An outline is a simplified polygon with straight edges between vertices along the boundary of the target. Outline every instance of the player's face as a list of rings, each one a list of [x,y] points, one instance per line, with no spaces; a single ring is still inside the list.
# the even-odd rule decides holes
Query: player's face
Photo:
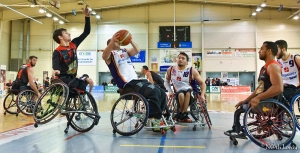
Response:
[[[32,67],[34,67],[36,64],[37,60],[38,59],[34,58],[33,59],[29,61]]]
[[[266,58],[267,52],[268,50],[266,46],[268,44],[263,44],[261,47],[260,51],[259,52],[259,56],[260,60],[265,60]]]
[[[278,51],[276,57],[277,59],[281,59],[283,56],[283,52],[281,48],[277,45],[278,49]]]
[[[71,34],[70,33],[66,31],[62,31],[62,39],[67,42],[70,42],[71,40]]]
[[[114,50],[119,50],[120,49],[120,45],[118,41],[117,40],[114,44]]]
[[[187,65],[187,60],[185,56],[180,54],[179,56],[178,54],[177,61],[178,66],[182,67],[183,66]]]

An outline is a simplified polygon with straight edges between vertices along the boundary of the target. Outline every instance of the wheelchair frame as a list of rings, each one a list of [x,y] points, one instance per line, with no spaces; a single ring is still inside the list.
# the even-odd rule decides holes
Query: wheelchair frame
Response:
[[[196,92],[192,91],[192,92],[194,96],[192,101],[189,105],[190,111],[187,112],[192,116],[195,121],[190,123],[180,122],[176,122],[176,124],[183,125],[194,125],[193,127],[193,131],[197,131],[196,130],[197,125],[201,126],[205,126],[204,119],[205,119],[207,126],[208,124],[209,129],[211,129],[211,124],[212,126],[211,120],[209,114],[207,110],[206,101],[204,102],[200,100],[200,96],[198,92]],[[173,108],[173,114],[176,112],[176,114],[179,113],[180,105],[176,98],[175,99],[175,94],[171,96],[170,97],[170,101],[169,99],[168,106],[169,108]],[[199,118],[195,116],[195,114],[191,113],[194,111],[199,112],[198,117],[199,115]],[[177,104],[177,108],[175,108],[176,110],[174,110],[174,102],[175,103]],[[194,105],[195,109],[196,110],[192,110],[192,105]],[[172,119],[175,116],[175,115],[172,115]]]
[[[31,116],[33,114],[32,112],[37,99],[37,97],[36,93],[32,90],[27,89],[25,90],[14,89],[10,89],[5,97],[4,102],[3,100],[4,115],[6,115],[6,113],[12,114],[16,114],[17,117],[20,112],[23,114],[27,116]],[[6,107],[6,105],[7,101],[10,96],[12,97],[8,107]],[[13,112],[7,109],[11,108],[12,107],[16,107],[16,112]],[[27,101],[25,102],[21,101],[21,99],[24,95],[27,97],[25,97]],[[15,96],[15,100],[14,98]],[[21,104],[23,105],[20,105]]]
[[[144,129],[152,129],[153,132],[160,131],[162,135],[166,135],[166,130],[170,129],[175,132],[176,130],[174,122],[171,118],[167,117],[165,117],[162,113],[159,126],[153,126],[152,123],[148,117],[149,117],[149,106],[148,102],[145,97],[138,93],[134,92],[127,92],[129,93],[122,94],[112,107],[110,118],[112,127],[113,127],[113,134],[117,133],[124,136],[129,136],[133,135],[137,133],[144,127],[146,128]],[[118,125],[122,124],[128,120],[132,121],[131,120],[132,117],[136,117],[137,122],[135,123],[134,128],[134,129],[127,132],[125,132],[117,127]],[[120,113],[121,111],[121,117],[120,122],[116,122],[114,115],[118,104],[122,101],[120,100],[125,100],[126,105],[125,103],[123,110],[119,111]],[[127,108],[127,102],[128,104],[131,100],[132,102],[132,108]],[[144,111],[144,114],[139,113]],[[147,123],[149,123],[149,126],[146,126]],[[129,127],[131,127],[131,123],[130,122]],[[128,109],[126,111],[125,108],[126,108]]]
[[[287,107],[281,103],[275,100],[271,100],[263,100],[259,102],[257,106],[253,110],[250,106],[244,113],[243,118],[243,125],[240,133],[236,135],[230,134],[235,131],[229,132],[229,131],[223,133],[228,136],[235,146],[239,144],[238,143],[237,138],[244,139],[249,139],[257,145],[265,149],[279,149],[275,147],[271,147],[277,145],[281,147],[286,147],[290,144],[293,148],[297,147],[295,143],[293,143],[293,139],[295,136],[296,130],[295,121],[295,117]],[[284,136],[288,138],[283,144],[267,144],[267,141],[262,139],[268,138],[274,136],[281,142]],[[290,126],[292,134],[286,134],[279,129],[284,129]],[[256,120],[248,123],[248,119]],[[253,126],[258,126],[255,128],[249,129]],[[286,116],[287,118],[289,120],[286,120]]]
[[[35,122],[34,127],[38,128],[38,124],[44,124],[49,122],[59,114],[66,115],[67,121],[67,126],[64,132],[67,133],[70,125],[74,130],[80,132],[86,132],[92,129],[94,125],[97,125],[101,117],[98,112],[97,105],[95,100],[91,94],[85,91],[82,95],[77,89],[73,90],[77,93],[72,93],[69,88],[66,84],[59,80],[49,86],[43,93],[35,106],[33,115]],[[93,119],[93,123],[88,128],[84,129],[78,126],[75,122],[81,119],[81,115],[88,117]],[[84,102],[86,102],[83,96],[87,96],[89,98],[88,105],[91,105],[93,113],[86,110]],[[43,98],[44,98],[50,93],[50,98],[46,102],[42,102]],[[43,103],[48,105],[48,106],[44,115],[44,110],[42,107]],[[58,102],[52,102],[52,98],[57,96]],[[42,116],[42,119],[38,114],[39,112]],[[54,89],[54,94],[50,92]],[[61,110],[66,109],[63,111]]]

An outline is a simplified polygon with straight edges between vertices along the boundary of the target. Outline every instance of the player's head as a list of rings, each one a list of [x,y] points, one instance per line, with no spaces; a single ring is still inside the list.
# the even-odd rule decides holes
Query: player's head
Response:
[[[181,67],[188,65],[189,58],[187,54],[184,52],[180,52],[177,58],[177,64],[180,68]]]
[[[83,74],[82,77],[90,78],[89,77],[89,75],[85,74]]]
[[[149,69],[148,70],[148,66],[144,65],[145,66],[142,66],[141,72],[144,74],[146,74]]]
[[[278,48],[278,52],[276,56],[277,59],[281,59],[283,56],[285,52],[287,52],[288,45],[286,41],[284,40],[278,40],[275,42]]]
[[[277,54],[278,50],[277,45],[273,42],[269,41],[265,41],[261,47],[260,51],[259,52],[259,58],[262,60],[267,60],[265,59],[270,58],[274,59],[274,58]]]
[[[38,58],[35,56],[30,56],[28,60],[28,62],[33,68],[35,66]]]
[[[120,48],[120,43],[119,45],[118,41],[115,41],[113,44],[113,50],[119,50]],[[108,39],[107,41],[107,45],[109,45],[111,43],[111,39]]]
[[[59,44],[63,41],[66,42],[71,42],[71,34],[69,32],[68,33],[66,29],[62,28],[58,29],[56,29],[53,33],[53,40]]]

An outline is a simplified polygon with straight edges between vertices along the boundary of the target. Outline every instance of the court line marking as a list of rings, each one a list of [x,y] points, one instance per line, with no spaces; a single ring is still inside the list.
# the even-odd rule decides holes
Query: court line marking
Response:
[[[135,147],[150,148],[190,148],[199,149],[203,149],[207,147],[203,146],[169,146],[153,145],[138,145],[124,144],[119,145],[122,147]]]

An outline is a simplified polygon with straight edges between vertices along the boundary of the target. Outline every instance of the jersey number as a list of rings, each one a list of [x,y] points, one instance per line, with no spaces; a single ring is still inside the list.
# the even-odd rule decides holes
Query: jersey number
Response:
[[[184,72],[183,75],[183,77],[188,77],[189,72]]]
[[[294,66],[294,62],[295,61],[291,60],[289,62],[290,67],[293,67]]]

